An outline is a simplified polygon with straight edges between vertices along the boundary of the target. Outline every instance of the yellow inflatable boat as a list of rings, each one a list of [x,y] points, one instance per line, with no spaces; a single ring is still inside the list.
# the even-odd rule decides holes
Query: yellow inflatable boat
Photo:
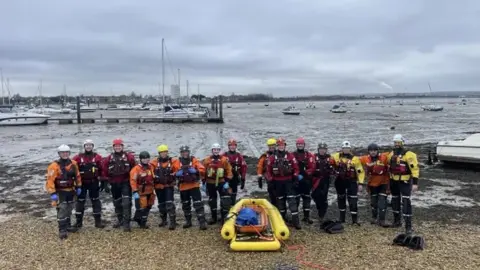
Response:
[[[290,237],[290,232],[276,207],[274,207],[267,199],[242,199],[231,208],[227,219],[222,228],[221,233],[223,239],[230,241],[230,248],[235,251],[273,251],[281,249],[281,244],[279,240],[286,240]],[[240,227],[236,225],[236,218],[240,210],[245,207],[249,207],[253,209],[258,213],[260,224],[256,226],[248,226]]]

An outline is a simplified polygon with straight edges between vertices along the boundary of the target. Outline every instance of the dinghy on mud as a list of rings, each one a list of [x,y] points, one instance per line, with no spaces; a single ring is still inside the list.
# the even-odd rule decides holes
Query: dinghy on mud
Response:
[[[278,251],[281,247],[280,240],[286,240],[290,237],[290,232],[277,209],[267,199],[242,199],[231,208],[226,221],[222,227],[221,234],[223,239],[230,241],[230,248],[235,251]],[[247,219],[249,218],[253,219],[253,222]]]
[[[442,162],[451,163],[459,163],[476,164],[480,164],[480,133],[477,133],[470,136],[463,140],[459,141],[441,141],[437,144],[436,149],[436,158]]]

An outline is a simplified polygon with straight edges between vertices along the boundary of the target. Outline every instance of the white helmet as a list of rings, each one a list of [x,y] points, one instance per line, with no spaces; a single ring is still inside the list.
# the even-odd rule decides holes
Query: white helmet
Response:
[[[400,134],[395,134],[393,138],[393,142],[403,142],[401,143],[405,142],[405,141],[404,137]]]
[[[351,143],[348,141],[344,141],[342,144],[342,148],[351,148]]]
[[[211,150],[212,148],[212,150],[215,149],[221,149],[221,148],[220,144],[216,143],[212,144]]]
[[[57,149],[57,152],[69,152],[71,151],[69,146],[65,144],[60,145]]]
[[[83,144],[84,147],[86,144],[92,144],[93,147],[94,145],[94,144],[93,140],[89,139],[86,139]]]

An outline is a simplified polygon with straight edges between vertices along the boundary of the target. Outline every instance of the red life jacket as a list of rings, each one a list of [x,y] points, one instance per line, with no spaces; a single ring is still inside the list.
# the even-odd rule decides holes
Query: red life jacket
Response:
[[[291,162],[288,158],[287,152],[285,152],[284,157],[280,156],[279,158],[278,154],[276,154],[274,156],[273,171],[273,175],[278,176],[289,176],[293,174],[293,168]]]
[[[172,164],[171,159],[169,156],[167,165],[164,169],[162,166],[162,163],[159,157],[158,160],[158,167],[154,170],[155,175],[155,179],[154,183],[157,184],[161,184],[165,185],[166,184],[170,184],[174,182],[174,177],[173,179],[171,166]]]
[[[402,160],[403,155],[393,155],[391,159],[390,166],[390,173],[394,175],[408,175],[410,174],[410,170],[407,163],[406,162]]]
[[[81,154],[79,155],[80,159],[78,164],[79,166],[79,171],[83,180],[81,181],[85,183],[97,179],[98,175],[99,169],[97,166],[97,162],[100,161],[100,156],[95,153],[93,153],[89,155],[85,154]]]
[[[186,159],[185,158],[181,158],[179,159],[182,165],[183,166],[179,169],[182,170],[183,170],[183,176],[179,177],[177,177],[179,181],[179,183],[193,183],[198,182],[198,178],[199,179],[197,174],[193,174],[189,173],[188,169],[194,166],[192,161],[194,157],[192,155],[190,158]]]
[[[347,162],[343,162],[343,159],[341,155],[339,158],[339,163],[337,166],[338,178],[341,179],[353,179],[356,177],[356,173],[354,165],[353,166],[352,161],[351,159],[347,159]]]
[[[305,175],[305,172],[307,168],[308,159],[309,155],[309,152],[305,150],[304,152],[300,152],[296,151],[292,153],[295,157],[298,163],[300,174]]]
[[[55,188],[61,189],[72,188],[76,185],[75,184],[77,172],[75,168],[72,164],[71,160],[68,160],[68,161],[62,164],[62,162],[58,161],[56,161],[60,168],[61,174],[55,178]],[[68,169],[66,168],[70,165]]]
[[[232,171],[234,175],[238,175],[240,174],[240,170],[242,166],[241,162],[241,154],[237,152],[231,153],[229,151],[224,154],[224,156],[228,158],[227,159],[229,163],[232,167]]]
[[[323,178],[328,177],[332,174],[333,168],[331,164],[330,157],[330,155],[326,154],[328,155],[320,156],[319,154],[315,154],[315,170],[313,174],[313,177],[318,178]]]
[[[117,176],[124,175],[129,173],[131,169],[131,166],[125,153],[124,153],[120,156],[115,154],[111,154],[110,157],[109,165],[108,170],[110,176]]]
[[[378,157],[375,161],[371,159],[373,158],[371,157],[369,157],[369,161],[370,161],[366,166],[367,171],[368,175],[384,175],[387,171],[387,165],[382,163]]]

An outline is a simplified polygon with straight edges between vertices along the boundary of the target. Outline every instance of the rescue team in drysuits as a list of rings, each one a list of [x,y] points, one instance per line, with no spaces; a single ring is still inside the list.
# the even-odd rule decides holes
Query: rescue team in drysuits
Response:
[[[157,197],[162,227],[168,225],[169,230],[174,230],[177,224],[173,195],[177,183],[186,221],[182,228],[192,227],[192,204],[201,229],[205,230],[207,225],[204,208],[201,198],[201,189],[209,196],[211,218],[208,223],[212,225],[219,221],[223,224],[231,206],[235,203],[238,186],[245,189],[246,165],[244,158],[237,150],[237,142],[233,140],[228,141],[228,151],[222,154],[220,144],[212,145],[211,154],[201,161],[191,155],[189,146],[181,146],[179,158],[169,157],[167,144],[157,147],[158,156],[151,160],[149,152],[139,153],[139,165],[133,155],[125,152],[123,140],[115,139],[112,144],[114,152],[104,158],[94,152],[94,143],[90,139],[83,142],[84,151],[70,159],[70,149],[66,144],[57,148],[59,158],[48,166],[46,188],[57,211],[59,234],[60,239],[67,238],[68,232],[75,232],[83,226],[83,218],[87,193],[92,203],[95,227],[103,229],[99,191],[112,192],[117,221],[113,228],[123,227],[124,231],[131,231],[130,220],[136,221],[141,228],[148,228],[147,222],[150,211]],[[341,151],[330,155],[327,144],[322,142],[317,145],[316,153],[307,151],[304,138],[296,139],[296,152],[287,152],[284,138],[267,140],[268,151],[260,156],[257,166],[258,187],[262,189],[265,179],[270,200],[279,210],[283,218],[287,218],[287,205],[291,215],[291,225],[301,230],[299,214],[300,200],[302,200],[303,221],[309,224],[313,223],[310,217],[310,200],[313,199],[317,209],[318,218],[321,225],[328,208],[328,193],[331,180],[335,181],[340,222],[345,222],[347,201],[353,224],[358,224],[358,192],[361,192],[366,178],[372,211],[372,224],[387,227],[385,220],[387,195],[391,193],[394,218],[392,227],[402,226],[400,215],[402,211],[407,234],[412,232],[412,208],[410,198],[412,192],[418,190],[419,167],[416,154],[404,148],[405,139],[398,133],[394,138],[394,151],[380,154],[378,144],[368,145],[368,155],[358,157],[353,154],[350,142],[343,142]],[[75,202],[76,225],[72,226],[70,218],[73,207]],[[135,203],[136,213],[131,218],[132,196]],[[220,219],[218,219],[217,200],[220,196]]]

